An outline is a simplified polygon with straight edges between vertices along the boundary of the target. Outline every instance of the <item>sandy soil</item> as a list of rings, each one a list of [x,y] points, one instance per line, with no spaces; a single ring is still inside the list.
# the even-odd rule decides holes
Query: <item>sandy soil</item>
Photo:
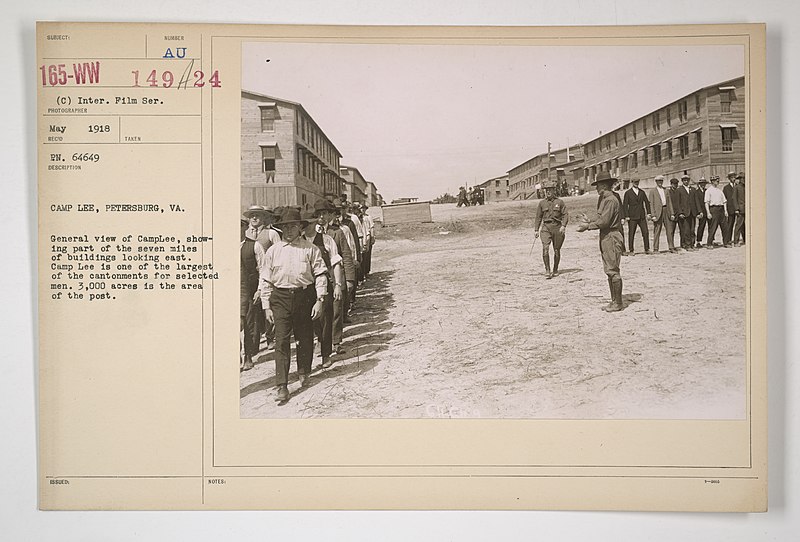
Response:
[[[432,205],[433,224],[378,227],[372,274],[361,291],[353,324],[344,330],[347,353],[337,356],[331,369],[322,370],[317,356],[309,386],[301,390],[293,374],[290,383],[291,401],[281,405],[275,402],[273,351],[262,351],[254,369],[241,374],[241,415],[246,418],[602,418],[738,419],[745,417],[745,247],[669,254],[663,237],[660,255],[642,255],[641,238],[637,238],[637,256],[622,258],[625,311],[609,314],[600,309],[608,303],[608,289],[599,254],[597,232],[578,233],[570,223],[562,252],[561,275],[545,281],[539,240],[532,249],[534,200],[457,209],[454,205]],[[571,213],[596,207],[596,194],[564,199]]]

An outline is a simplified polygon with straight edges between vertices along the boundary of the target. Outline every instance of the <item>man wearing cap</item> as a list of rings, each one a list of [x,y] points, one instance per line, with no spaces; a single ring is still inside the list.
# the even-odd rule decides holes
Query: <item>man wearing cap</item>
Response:
[[[331,366],[331,355],[333,348],[334,304],[342,299],[343,280],[342,267],[342,258],[338,251],[338,247],[332,237],[326,234],[324,221],[316,210],[302,213],[302,218],[310,220],[303,233],[305,238],[319,248],[327,269],[327,277],[328,281],[327,290],[320,317],[315,321],[314,330],[320,345],[323,369]]]
[[[736,172],[731,171],[727,174],[728,182],[722,190],[726,200],[726,212],[727,219],[723,229],[723,242],[725,247],[730,247],[735,223],[736,212],[735,191]]]
[[[605,273],[607,278],[611,296],[611,302],[603,309],[607,312],[615,312],[623,310],[622,293],[623,284],[620,272],[620,263],[622,254],[624,250],[624,240],[620,231],[621,217],[621,206],[618,198],[613,195],[612,187],[616,180],[605,171],[598,174],[597,178],[591,184],[595,186],[599,196],[597,214],[592,220],[583,219],[577,228],[579,232],[596,229],[600,229],[600,250]]]
[[[705,196],[707,181],[702,175],[701,177],[697,182],[699,187],[692,191],[693,205],[697,218],[697,227],[695,237],[694,235],[695,248],[702,248],[702,241],[708,219],[707,212],[705,208]]]
[[[622,213],[623,219],[628,225],[628,244],[630,256],[634,256],[634,242],[636,229],[639,228],[641,232],[645,254],[650,254],[649,233],[647,222],[651,215],[651,207],[648,197],[639,187],[640,180],[635,178],[632,182],[633,186],[626,191],[623,198]]]
[[[301,387],[306,385],[312,362],[314,333],[313,321],[320,317],[327,293],[327,267],[318,247],[303,237],[300,232],[309,224],[296,209],[290,208],[285,211],[276,225],[283,231],[283,239],[271,246],[265,255],[260,277],[261,298],[267,320],[274,323],[276,343],[275,349],[277,400],[282,403],[289,399],[288,386],[288,375],[290,367],[290,338],[293,333],[297,344],[297,359],[298,375]]]
[[[734,199],[735,217],[732,241],[734,246],[739,246],[741,237],[741,244],[745,244],[745,209],[746,195],[744,174],[740,173],[736,176],[736,182],[734,186]]]
[[[662,228],[665,229],[668,246],[670,252],[675,252],[674,241],[675,218],[672,203],[672,199],[668,190],[663,187],[664,177],[662,174],[655,177],[656,188],[651,189],[649,196],[650,207],[651,213],[650,218],[654,226],[654,230],[653,253],[658,254]]]
[[[688,211],[689,203],[687,192],[680,188],[678,179],[673,177],[669,180],[671,185],[669,190],[675,215],[674,221],[678,224],[681,249],[685,248],[686,240],[686,220]]]
[[[705,191],[704,202],[706,213],[710,218],[710,222],[706,248],[713,248],[713,243],[718,226],[722,231],[723,243],[725,238],[725,229],[728,217],[727,210],[727,201],[723,191],[718,188],[719,182],[719,176],[711,176],[711,186]]]
[[[546,190],[546,198],[539,201],[534,219],[535,239],[541,236],[542,246],[542,254],[547,280],[558,275],[558,268],[560,261],[560,251],[564,241],[566,228],[569,219],[569,215],[565,203],[559,198],[555,197],[555,187],[549,186]],[[549,249],[551,242],[553,246],[554,258],[552,272],[550,265],[550,253]]]

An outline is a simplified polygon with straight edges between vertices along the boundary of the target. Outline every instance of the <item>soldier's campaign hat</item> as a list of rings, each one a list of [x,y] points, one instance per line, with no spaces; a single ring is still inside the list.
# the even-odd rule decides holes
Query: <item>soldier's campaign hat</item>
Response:
[[[701,175],[700,179],[698,179],[697,183],[700,184],[705,184],[708,182],[703,175],[702,177]]]
[[[662,175],[657,175],[654,179],[655,181],[659,181],[659,180],[663,182],[665,179],[666,178]]]
[[[331,202],[325,199],[317,199],[314,204],[314,210],[319,212],[320,211],[328,211],[332,212],[336,210],[336,206]]]
[[[272,212],[267,209],[263,206],[259,205],[252,205],[243,213],[243,217],[250,218],[254,216],[262,216],[266,218],[273,218]]]
[[[300,223],[304,229],[308,224],[309,220],[302,217],[300,211],[294,207],[290,207],[285,209],[279,220],[273,225],[278,227],[294,223]]]
[[[590,186],[594,186],[600,183],[605,183],[612,184],[619,180],[615,177],[613,177],[606,171],[601,171],[597,176]]]

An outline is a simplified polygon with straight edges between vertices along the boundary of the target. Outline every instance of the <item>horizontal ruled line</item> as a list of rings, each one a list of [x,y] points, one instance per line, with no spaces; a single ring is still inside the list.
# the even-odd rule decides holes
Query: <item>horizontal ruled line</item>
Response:
[[[200,145],[200,142],[43,142],[44,145]]]
[[[47,113],[42,115],[46,117],[50,116],[55,117],[201,117],[201,114],[78,114],[80,113],[70,114]]]

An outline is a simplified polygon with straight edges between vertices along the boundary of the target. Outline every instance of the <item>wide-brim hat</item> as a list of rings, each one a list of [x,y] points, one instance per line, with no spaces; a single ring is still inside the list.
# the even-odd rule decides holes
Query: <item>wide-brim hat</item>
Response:
[[[301,223],[304,229],[309,223],[309,220],[303,218],[299,210],[292,208],[286,208],[278,221],[273,225],[278,226],[283,226],[294,223]]]
[[[314,204],[314,211],[328,211],[333,212],[336,210],[336,206],[333,203],[326,199],[317,199]]]
[[[613,183],[619,180],[615,177],[611,176],[608,172],[604,171],[599,173],[595,179],[591,184],[591,186],[595,186],[599,183]]]
[[[274,218],[273,213],[265,207],[260,205],[251,205],[242,215],[248,219],[254,216],[263,216],[267,218]]]

